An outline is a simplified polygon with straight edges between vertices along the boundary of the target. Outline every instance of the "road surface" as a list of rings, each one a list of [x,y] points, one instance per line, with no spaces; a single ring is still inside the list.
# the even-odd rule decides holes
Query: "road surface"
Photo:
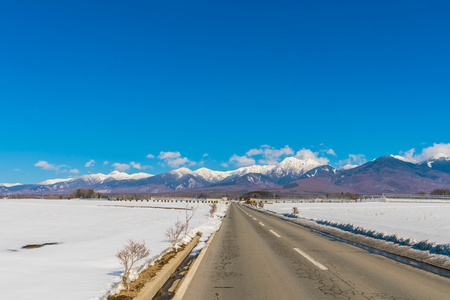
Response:
[[[409,266],[315,233],[298,225],[275,218],[236,204],[231,204],[221,228],[210,245],[183,298],[187,300],[212,299],[418,299],[450,299],[450,279]]]

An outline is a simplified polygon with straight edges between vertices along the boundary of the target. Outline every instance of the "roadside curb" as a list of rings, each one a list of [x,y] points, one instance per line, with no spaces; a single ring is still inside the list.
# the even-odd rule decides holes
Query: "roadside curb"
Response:
[[[217,232],[214,232],[209,239],[206,244],[206,245],[201,251],[197,258],[194,262],[191,268],[189,268],[188,273],[184,277],[179,287],[175,293],[175,296],[171,299],[176,300],[182,300],[183,297],[198,268],[205,255],[206,252],[216,233]]]
[[[157,275],[147,282],[137,296],[132,299],[137,300],[151,300],[161,288],[179,266],[187,256],[191,253],[192,249],[196,246],[199,241],[200,236],[195,236],[186,246],[183,250],[177,253],[177,255],[161,268]]]

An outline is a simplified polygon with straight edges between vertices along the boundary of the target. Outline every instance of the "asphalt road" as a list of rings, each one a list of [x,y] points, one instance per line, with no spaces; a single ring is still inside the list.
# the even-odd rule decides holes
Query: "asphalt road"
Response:
[[[252,210],[232,203],[220,230],[216,235],[192,280],[183,298],[187,300],[212,299],[422,299],[450,299],[450,279],[415,268],[366,251],[356,247],[328,238],[297,225]]]

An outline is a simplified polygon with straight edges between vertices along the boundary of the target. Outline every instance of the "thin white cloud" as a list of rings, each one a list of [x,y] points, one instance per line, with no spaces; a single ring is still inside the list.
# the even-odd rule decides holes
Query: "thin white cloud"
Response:
[[[421,162],[432,159],[438,159],[442,157],[450,157],[450,143],[438,143],[440,144],[434,143],[433,146],[428,147],[423,149],[421,153],[417,155],[413,156],[414,150],[414,149],[405,152],[405,155],[412,156],[417,161]]]
[[[297,152],[295,155],[296,158],[303,160],[311,159],[316,161],[322,164],[327,164],[329,163],[329,159],[324,157],[319,157],[319,152],[314,152],[309,149],[302,149],[298,151]]]
[[[69,173],[74,174],[78,174],[79,172],[79,170],[77,169],[73,169],[69,171]]]
[[[210,154],[207,153],[203,154],[203,157],[208,157],[209,155]]]
[[[328,149],[326,152],[327,154],[332,155],[336,157],[337,157],[337,156],[334,150],[332,149]]]
[[[282,148],[277,149],[269,145],[263,145],[258,148],[254,148],[249,150],[242,156],[235,154],[229,159],[229,161],[222,164],[223,167],[227,167],[231,164],[239,166],[246,166],[255,165],[257,161],[261,165],[274,165],[280,163],[281,160],[287,157],[295,157],[302,160],[311,159],[316,161],[321,164],[329,164],[329,159],[325,157],[319,157],[320,154],[326,153],[332,155],[336,155],[334,150],[330,149],[326,150],[322,150],[319,152],[314,152],[309,149],[302,149],[296,152],[292,148],[287,145]]]
[[[363,164],[366,163],[367,160],[365,155],[363,154],[349,154],[349,158],[344,160],[341,160],[337,162],[337,165],[342,166],[358,166]]]
[[[142,168],[143,170],[143,168],[140,163],[135,163],[133,160],[131,163],[130,161],[130,166],[133,168],[141,170]]]
[[[12,171],[21,172],[22,170],[18,168],[16,168]]]
[[[178,157],[180,158],[167,159],[166,162],[171,168],[177,168],[186,164],[189,162],[190,162],[188,158],[184,157]]]
[[[71,167],[67,165],[57,165],[51,164],[46,161],[39,161],[33,165],[44,170],[49,170],[54,171],[57,173],[65,173],[69,171],[69,170],[67,169]]]
[[[109,164],[109,162],[108,161],[104,161],[103,164],[104,166]]]
[[[158,154],[158,158],[162,160],[167,159],[175,159],[181,157],[181,156],[180,152],[167,152],[161,151],[159,155]]]
[[[46,161],[38,161],[38,162],[34,164],[34,166],[39,167],[45,170],[56,170],[54,171],[58,170],[58,167],[54,165],[49,163]]]
[[[163,160],[166,164],[172,168],[178,168],[181,166],[188,164],[190,165],[190,166],[198,164],[197,163],[190,160],[186,157],[182,157],[180,153],[181,152],[167,152],[161,151],[159,155],[158,154],[158,159]]]
[[[294,155],[294,151],[287,145],[283,148],[277,149],[269,145],[263,145],[258,149],[254,148],[246,152],[245,156],[248,157],[259,156],[263,156],[258,161],[259,164],[275,164],[279,163],[282,157],[291,156],[289,155]]]
[[[438,159],[442,157],[450,157],[450,143],[434,143],[433,146],[425,147],[421,152],[416,154],[416,150],[415,148],[405,151],[399,151],[399,155],[408,161],[413,162],[423,162],[432,159]]]
[[[86,162],[85,166],[86,168],[93,167],[95,163],[95,160],[91,159],[90,161]]]
[[[128,171],[126,170],[130,169],[130,165],[129,164],[115,163],[112,166],[114,167],[116,171],[123,172]]]
[[[229,164],[225,162],[220,164],[222,167],[228,168],[229,166]]]
[[[151,158],[149,159],[154,158],[156,157],[152,154],[149,154],[145,157],[147,158]]]
[[[135,163],[133,160],[132,163],[131,161],[129,165],[132,167],[132,168],[142,170],[149,168],[151,168],[151,166],[143,165],[140,164],[142,163]]]
[[[235,154],[229,159],[229,163],[233,163],[238,166],[242,167],[243,166],[248,166],[255,165],[256,163],[255,159],[247,157],[246,155],[242,156],[239,156]]]

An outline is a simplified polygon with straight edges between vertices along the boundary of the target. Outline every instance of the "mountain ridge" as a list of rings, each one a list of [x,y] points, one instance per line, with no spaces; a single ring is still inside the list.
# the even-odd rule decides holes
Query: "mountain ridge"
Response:
[[[128,174],[123,172],[114,171],[109,174],[91,174],[69,179],[50,179],[37,184],[0,184],[0,195],[23,194],[66,194],[77,188],[91,188],[102,193],[163,193],[185,191],[199,192],[204,191],[214,191],[218,192],[235,191],[268,190],[285,193],[342,192],[351,192],[381,194],[386,192],[393,193],[413,193],[423,190],[428,192],[434,188],[450,188],[450,158],[441,156],[421,163],[411,161],[398,156],[388,155],[373,160],[362,165],[338,169],[331,166],[322,164],[312,159],[301,159],[290,157],[275,165],[256,165],[244,167],[229,171],[216,171],[203,167],[193,171],[185,167],[156,175],[145,173]]]

